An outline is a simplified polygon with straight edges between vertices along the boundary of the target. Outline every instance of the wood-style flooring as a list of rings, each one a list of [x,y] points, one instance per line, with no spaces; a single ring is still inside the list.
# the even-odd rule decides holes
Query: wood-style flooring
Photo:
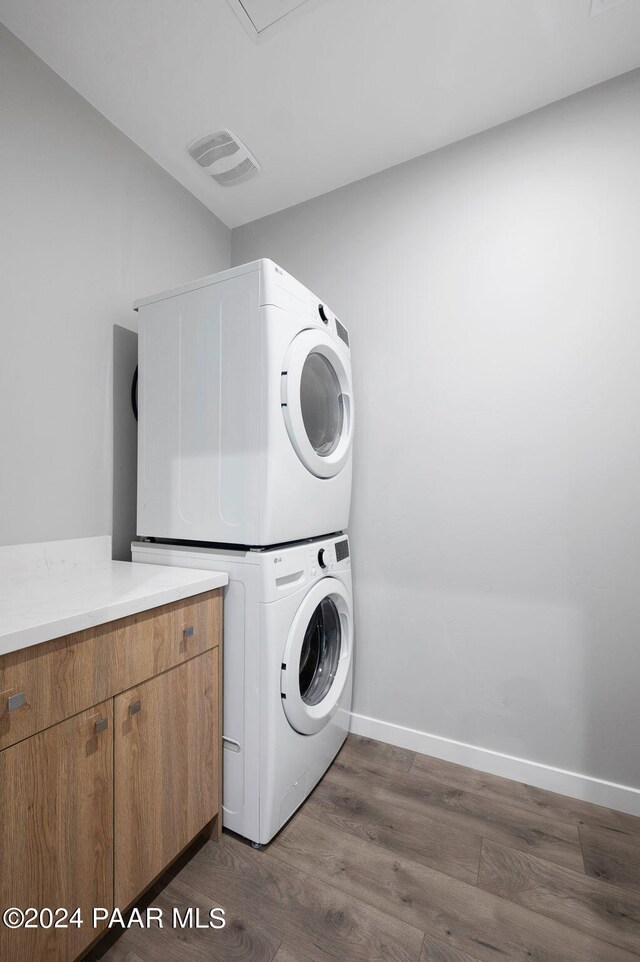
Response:
[[[115,940],[110,936],[91,953],[91,962],[319,962],[609,962],[640,961],[640,819],[351,735],[332,767],[299,812],[269,846],[260,851],[227,832],[218,843],[200,840],[146,896],[143,905],[159,906],[168,914],[173,908],[200,907],[203,920],[211,907],[223,906],[228,924],[223,930],[129,929]]]

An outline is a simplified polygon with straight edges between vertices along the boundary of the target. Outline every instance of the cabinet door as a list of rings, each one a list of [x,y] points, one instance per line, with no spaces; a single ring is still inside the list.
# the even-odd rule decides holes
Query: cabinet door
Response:
[[[112,704],[111,700],[75,716],[0,752],[0,905],[4,908],[66,909],[71,913],[79,907],[83,923],[81,927],[8,929],[0,923],[0,959],[4,962],[69,962],[97,937],[99,930],[92,927],[93,907],[111,908],[113,893],[113,755]]]
[[[218,682],[218,649],[212,649],[116,697],[114,714],[115,736],[115,904],[124,910],[189,843],[217,813],[219,804],[217,786],[219,759]]]

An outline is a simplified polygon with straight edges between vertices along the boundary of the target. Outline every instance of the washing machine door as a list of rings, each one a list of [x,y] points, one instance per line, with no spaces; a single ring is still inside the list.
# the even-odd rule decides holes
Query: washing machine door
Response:
[[[292,622],[283,655],[281,673],[281,691],[283,708],[290,725],[299,733],[309,735],[320,731],[330,720],[337,709],[349,675],[352,653],[352,617],[350,596],[342,582],[328,576],[314,585],[304,598]]]
[[[353,434],[353,407],[351,378],[340,352],[330,336],[321,329],[309,329],[298,334],[291,343],[284,364],[282,380],[282,410],[290,440],[299,458],[311,473],[320,478],[329,478],[339,473],[348,458]]]

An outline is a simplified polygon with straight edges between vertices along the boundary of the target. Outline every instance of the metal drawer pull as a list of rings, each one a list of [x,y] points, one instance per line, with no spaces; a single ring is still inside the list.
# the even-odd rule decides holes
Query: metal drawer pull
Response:
[[[134,715],[140,712],[142,707],[141,700],[137,700],[129,705],[129,714]]]
[[[25,695],[22,691],[9,696],[7,703],[9,712],[16,710],[22,707],[25,703]]]
[[[95,722],[95,733],[96,735],[108,729],[108,718],[105,717],[100,719]]]
[[[183,633],[183,637],[186,641],[186,639],[192,637],[194,634],[194,630],[193,626],[189,626],[185,628],[184,629]]]

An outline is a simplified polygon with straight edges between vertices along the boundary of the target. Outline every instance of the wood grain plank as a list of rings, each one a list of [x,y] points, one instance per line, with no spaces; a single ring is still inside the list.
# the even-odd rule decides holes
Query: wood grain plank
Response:
[[[621,838],[615,838],[609,833],[584,826],[580,830],[586,872],[589,876],[620,886],[633,892],[640,893],[640,846],[630,844]]]
[[[632,952],[640,952],[640,895],[634,895],[622,889],[525,854],[485,840],[483,846],[478,884],[484,889],[557,921]]]
[[[114,813],[116,827],[114,869],[114,888],[116,904],[125,909],[191,841],[216,814],[219,776],[218,761],[219,732],[217,649],[210,650],[116,697],[114,704],[115,733],[114,750],[115,794]],[[140,710],[131,715],[129,707],[137,703]]]
[[[174,875],[174,869],[152,886],[140,904],[142,908],[151,905],[162,909],[165,922],[164,928],[141,929],[133,927],[122,932],[116,941],[104,948],[96,946],[83,962],[156,962],[161,959],[165,962],[272,962],[281,942],[271,927],[256,922],[251,913],[235,911],[226,899],[225,906],[205,896],[185,883],[181,870],[189,860],[188,853],[179,859],[180,870]],[[209,910],[219,906],[226,907],[226,926],[222,929],[173,928],[168,922],[175,907],[183,916],[188,908],[199,909],[201,921],[207,918]]]
[[[32,960],[67,962],[86,948],[99,933],[89,925],[94,906],[111,907],[113,895],[112,855],[113,835],[113,765],[112,702],[106,702],[63,722],[0,753],[0,904],[3,909],[15,906],[24,910],[65,907],[71,915],[79,906],[85,923],[82,927],[10,929],[0,924],[0,959],[4,962],[26,962]],[[96,721],[108,722],[106,730],[95,733]]]
[[[313,871],[315,878],[386,913],[390,912],[441,942],[440,955],[447,960],[443,946],[480,962],[495,962],[498,958],[510,962],[606,962],[638,962],[635,954],[606,943],[474,886],[460,881],[407,858],[400,858],[361,838],[345,833],[339,835],[333,825],[302,811],[291,821],[271,847],[272,856],[290,866],[297,863],[302,871]],[[290,945],[285,935],[282,945]]]
[[[218,907],[225,908],[226,926],[222,929],[201,928],[197,929],[131,930],[130,943],[144,962],[155,962],[159,959],[169,962],[271,962],[281,944],[273,926],[265,926],[245,909],[237,910],[221,893],[218,900],[211,899],[188,884],[179,876],[174,879],[158,894],[153,896],[153,904],[161,908],[166,918],[170,918],[175,907],[183,916],[188,908],[199,909],[201,922],[206,921],[210,909]]]
[[[374,778],[360,767],[357,760],[352,758],[345,764],[336,760],[313,796],[315,804],[322,801],[347,808],[355,803],[360,811],[364,805],[378,812],[378,818],[384,825],[390,821],[400,827],[404,819],[412,816],[424,823],[430,818],[439,823],[443,834],[448,828],[451,839],[461,832],[482,836],[580,871],[584,871],[578,827],[535,814],[449,786],[422,774],[418,777],[396,773],[391,780],[380,776]]]
[[[479,962],[479,960],[457,950],[426,934],[420,958],[420,962]],[[309,953],[301,952],[300,947],[293,951],[288,945],[283,944],[275,957],[274,962],[326,962],[331,962],[332,957],[325,954],[316,947]]]
[[[419,805],[402,805],[392,791],[380,786],[368,785],[368,791],[362,791],[362,784],[352,791],[351,780],[337,781],[325,777],[305,804],[305,810],[321,818],[338,832],[351,834],[371,842],[399,855],[409,857],[462,880],[475,884],[479,863],[482,838],[479,831],[450,819],[438,817],[439,813]]]
[[[470,955],[453,948],[427,935],[424,941],[420,962],[478,962],[478,959],[472,959]],[[318,956],[313,952],[301,952],[300,947],[293,949],[288,945],[282,945],[279,950],[273,962],[318,962]],[[338,962],[345,962],[341,958]]]
[[[126,934],[112,933],[103,938],[88,954],[81,956],[81,962],[115,962],[147,962],[128,949],[125,941]],[[120,936],[114,942],[116,934]]]
[[[290,946],[283,944],[279,950],[275,957],[274,962],[331,962],[331,955],[327,955],[323,950],[316,947],[310,948],[308,953],[304,950],[301,952],[299,947],[294,950]]]
[[[276,931],[284,944],[301,953],[317,950],[321,957],[343,962],[418,962],[424,934],[414,926],[368,904],[343,890],[339,890],[318,879],[316,870],[312,874],[288,865],[271,853],[270,849],[257,852],[233,836],[224,834],[220,844],[207,843],[184,869],[184,878],[192,888],[241,912],[250,913],[255,922]]]
[[[120,945],[120,943],[116,943],[110,950],[108,957],[109,962],[136,962],[147,962],[132,951],[128,951],[124,945]],[[106,953],[104,956],[100,956],[100,959],[107,958]]]
[[[410,771],[417,777],[423,775],[467,792],[481,795],[487,799],[506,803],[534,814],[539,814],[560,821],[592,827],[622,838],[630,843],[640,845],[640,818],[584,801],[541,789],[524,783],[504,778],[439,759],[416,753]]]
[[[427,933],[424,940],[422,953],[420,958],[420,962],[479,962],[478,957],[473,957],[449,944],[447,944]]]
[[[284,942],[272,962],[349,962],[348,957],[340,956],[336,955],[334,951],[327,946],[316,943],[305,944],[300,942],[294,946]]]
[[[395,772],[408,773],[414,761],[415,753],[383,742],[360,736],[350,734],[344,744],[338,757],[343,763],[354,757],[358,759],[361,769],[373,774],[380,774],[391,778]]]

